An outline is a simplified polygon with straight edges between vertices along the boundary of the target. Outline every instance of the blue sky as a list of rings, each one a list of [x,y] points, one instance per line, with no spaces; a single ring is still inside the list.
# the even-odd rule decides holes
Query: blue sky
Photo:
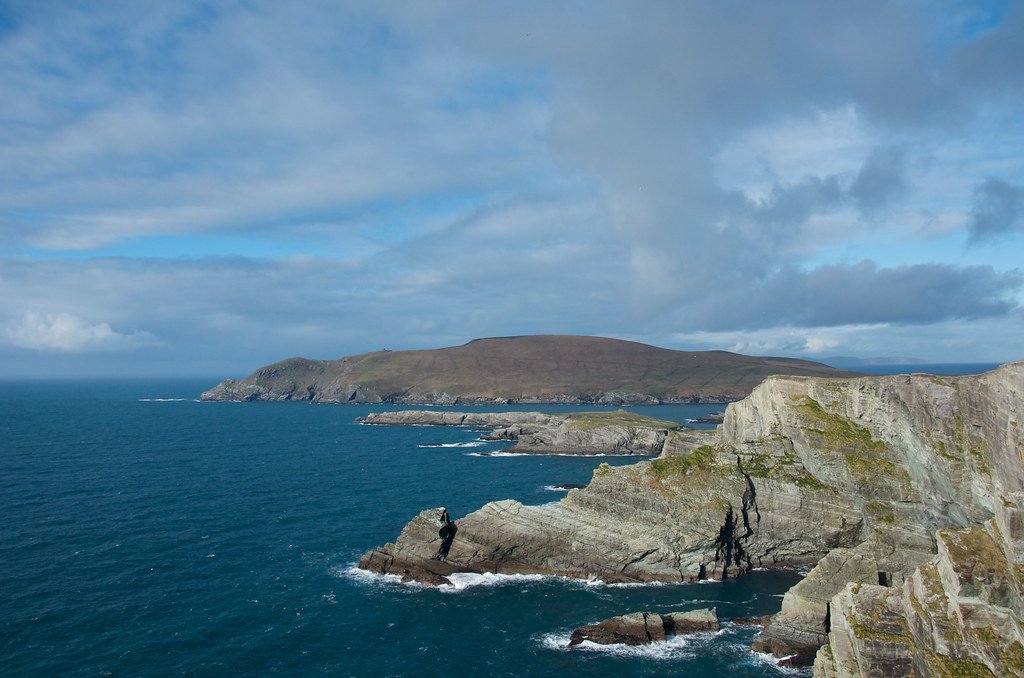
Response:
[[[934,361],[1024,360],[1024,8],[1015,2],[720,3],[600,2],[238,2],[0,2],[0,377],[174,375],[237,376],[289,355],[330,358],[371,350],[442,347],[484,336],[540,333],[597,334],[680,348],[798,356],[909,356]]]

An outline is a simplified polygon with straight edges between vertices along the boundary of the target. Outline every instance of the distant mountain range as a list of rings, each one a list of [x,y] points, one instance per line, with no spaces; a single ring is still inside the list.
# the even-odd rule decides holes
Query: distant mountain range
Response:
[[[833,356],[818,359],[820,362],[838,368],[854,368],[862,366],[889,365],[919,365],[930,364],[929,361],[916,358],[902,357],[883,357],[861,358],[846,356]]]
[[[431,350],[381,351],[332,360],[290,359],[261,368],[243,380],[227,380],[201,395],[203,400],[303,400],[338,403],[463,404],[513,403],[587,403],[612,405],[696,402],[724,402],[743,398],[766,377],[775,374],[836,377],[854,375],[820,363],[790,358],[754,357],[722,351],[693,352],[672,350],[629,341],[587,336],[539,335],[478,339],[461,346]]]

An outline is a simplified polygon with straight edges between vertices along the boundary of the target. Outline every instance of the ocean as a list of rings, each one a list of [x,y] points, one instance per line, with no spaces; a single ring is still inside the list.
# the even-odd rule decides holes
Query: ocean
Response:
[[[7,676],[212,676],[237,675],[426,676],[435,675],[564,676],[772,676],[790,673],[748,649],[757,628],[738,626],[645,649],[565,649],[572,628],[628,611],[667,611],[715,605],[721,617],[758,615],[778,610],[783,592],[800,578],[793,572],[758,572],[736,580],[701,584],[622,587],[550,578],[467,577],[456,589],[440,590],[397,584],[354,569],[360,554],[395,538],[406,522],[422,509],[443,505],[458,517],[494,499],[513,498],[530,504],[556,501],[563,495],[548,488],[561,483],[586,483],[598,463],[633,463],[635,458],[486,456],[505,444],[480,442],[472,429],[362,426],[354,420],[367,412],[401,408],[290,403],[198,403],[195,398],[216,380],[0,382],[0,674]],[[721,410],[723,405],[635,407],[629,409],[679,421]],[[526,406],[512,409],[577,410],[589,408]]]

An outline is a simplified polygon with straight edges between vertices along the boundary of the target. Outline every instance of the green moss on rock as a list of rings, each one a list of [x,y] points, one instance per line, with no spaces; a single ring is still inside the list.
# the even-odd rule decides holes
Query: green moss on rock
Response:
[[[1000,654],[1000,661],[1007,672],[1013,672],[1013,675],[1020,676],[1024,675],[1024,647],[1019,641],[1013,640]]]
[[[714,447],[705,445],[697,448],[687,455],[673,455],[656,459],[651,462],[648,471],[651,476],[660,480],[690,475],[694,471],[700,469],[707,469],[716,465],[715,461],[718,450]]]
[[[934,675],[944,678],[989,678],[995,676],[986,665],[967,658],[955,658],[932,652],[927,652],[926,656],[928,660],[929,667],[933,669]]]
[[[803,397],[795,407],[806,416],[813,425],[801,428],[804,432],[820,439],[821,448],[835,452],[841,452],[845,462],[855,480],[862,485],[875,485],[880,477],[897,480],[908,493],[911,488],[911,479],[908,472],[896,464],[889,455],[889,450],[884,442],[873,439],[870,430],[856,424],[846,417],[827,411],[813,398]]]
[[[654,429],[671,429],[676,428],[680,425],[675,421],[655,419],[623,410],[617,410],[608,412],[588,412],[570,413],[566,415],[568,419],[568,426],[571,428],[585,430],[610,426],[617,426]]]
[[[879,501],[870,501],[865,504],[865,510],[869,517],[876,522],[891,526],[897,522],[897,517],[891,505],[887,503]]]

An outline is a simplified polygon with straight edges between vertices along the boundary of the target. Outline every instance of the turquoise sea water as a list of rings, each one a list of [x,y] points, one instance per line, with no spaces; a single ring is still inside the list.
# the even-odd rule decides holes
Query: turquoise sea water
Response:
[[[723,617],[777,611],[783,592],[799,578],[794,573],[759,573],[726,583],[622,588],[551,579],[488,581],[455,592],[393,584],[352,571],[360,553],[395,538],[407,520],[424,508],[443,505],[458,517],[493,499],[514,498],[530,504],[554,501],[563,495],[544,488],[558,483],[586,483],[599,462],[633,463],[629,458],[475,456],[503,445],[477,442],[471,429],[359,426],[354,418],[385,407],[317,406],[304,403],[197,403],[194,398],[214,381],[167,381],[0,383],[0,674],[5,676],[104,675],[390,675],[629,676],[692,675],[771,676],[783,673],[769,661],[747,651],[756,629],[727,626],[721,633],[637,652],[563,649],[572,627],[630,611],[716,606]],[[666,406],[633,410],[679,420],[720,410],[722,406]],[[547,407],[549,411],[587,408]]]

